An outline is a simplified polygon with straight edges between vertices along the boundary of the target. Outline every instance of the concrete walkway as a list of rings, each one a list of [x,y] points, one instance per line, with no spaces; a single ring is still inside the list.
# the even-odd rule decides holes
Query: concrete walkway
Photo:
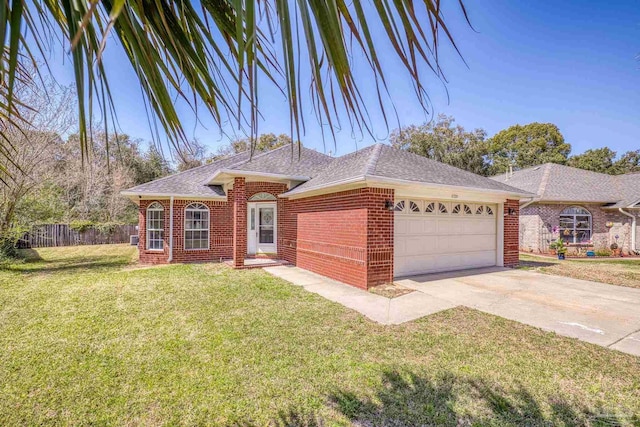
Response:
[[[270,273],[359,312],[371,319],[382,324],[398,324],[461,305],[592,343],[640,356],[640,290],[520,270],[493,268],[410,277],[396,280],[398,284],[418,291],[392,299],[382,297],[295,267],[280,266],[264,268]]]

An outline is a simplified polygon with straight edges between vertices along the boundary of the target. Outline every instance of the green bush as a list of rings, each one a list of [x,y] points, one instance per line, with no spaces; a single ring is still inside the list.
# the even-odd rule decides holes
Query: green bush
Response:
[[[16,259],[19,255],[17,248],[17,243],[29,229],[22,227],[15,227],[5,232],[0,235],[0,261],[7,259]]]
[[[92,221],[86,220],[76,220],[71,222],[70,221],[69,227],[73,230],[82,233],[94,227],[95,225]]]
[[[104,223],[98,223],[94,224],[94,228],[99,232],[106,235],[111,234],[115,231],[117,227],[121,226],[123,224],[116,222],[108,222]]]
[[[612,253],[610,250],[606,249],[600,249],[595,251],[595,255],[599,257],[607,257],[612,255]]]

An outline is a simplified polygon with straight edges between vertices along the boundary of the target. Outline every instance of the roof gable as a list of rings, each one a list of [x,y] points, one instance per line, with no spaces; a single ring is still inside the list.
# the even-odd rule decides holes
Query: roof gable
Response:
[[[348,182],[353,182],[367,178],[378,178],[391,181],[400,181],[470,188],[487,191],[506,192],[524,195],[522,190],[513,187],[418,155],[383,144],[377,144],[335,159],[315,177],[286,194],[295,194]]]
[[[503,174],[490,178],[496,181],[500,182],[535,193],[540,201],[586,202],[605,203],[610,203],[612,207],[628,207],[640,198],[640,174],[610,175],[552,163],[528,168],[513,172],[513,174]]]

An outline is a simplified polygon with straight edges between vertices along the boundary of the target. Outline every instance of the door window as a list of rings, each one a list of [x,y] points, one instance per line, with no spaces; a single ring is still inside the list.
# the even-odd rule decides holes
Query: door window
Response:
[[[259,208],[258,212],[259,214],[259,243],[266,244],[274,244],[274,208],[270,207],[265,207],[263,208]]]

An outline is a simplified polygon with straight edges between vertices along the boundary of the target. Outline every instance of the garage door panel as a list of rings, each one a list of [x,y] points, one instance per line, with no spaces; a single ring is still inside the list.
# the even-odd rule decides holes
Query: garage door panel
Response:
[[[423,213],[396,213],[395,220],[394,272],[396,276],[409,275],[491,266],[495,265],[497,259],[496,216],[483,214],[465,215],[450,214],[450,210],[447,214],[427,215]],[[494,213],[498,211],[496,205],[489,205]],[[474,205],[473,213],[477,212]]]
[[[464,221],[462,222],[463,234],[491,234],[495,235],[496,231],[496,223],[494,219],[483,219],[479,220],[475,218],[474,220]]]

